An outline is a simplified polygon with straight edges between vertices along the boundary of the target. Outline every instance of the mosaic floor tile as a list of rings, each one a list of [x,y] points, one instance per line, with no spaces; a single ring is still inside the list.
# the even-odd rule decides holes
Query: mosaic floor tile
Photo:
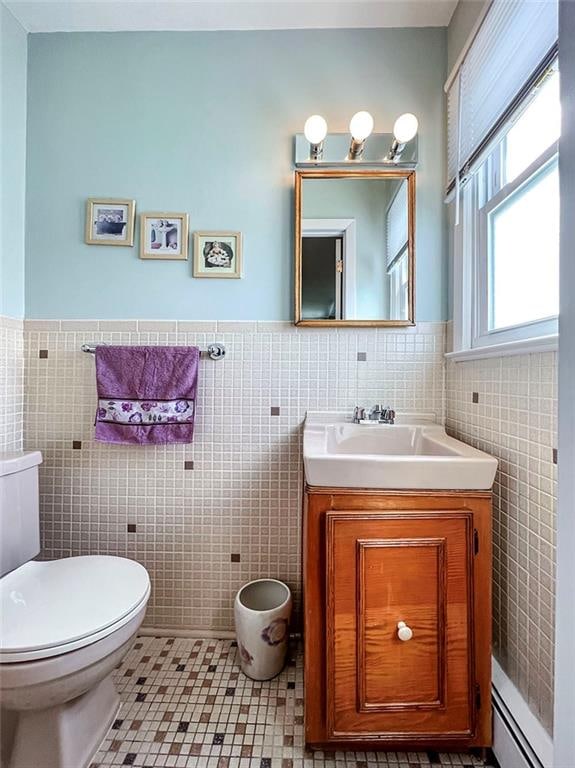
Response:
[[[139,768],[318,768],[374,768],[379,765],[394,768],[432,768],[436,765],[459,768],[485,765],[480,759],[471,754],[424,752],[312,752],[305,749],[303,730],[303,661],[300,648],[295,649],[286,668],[275,680],[258,683],[247,678],[239,671],[236,661],[236,644],[228,640],[141,637],[114,674],[122,702],[121,710],[90,768],[117,768],[124,765]]]

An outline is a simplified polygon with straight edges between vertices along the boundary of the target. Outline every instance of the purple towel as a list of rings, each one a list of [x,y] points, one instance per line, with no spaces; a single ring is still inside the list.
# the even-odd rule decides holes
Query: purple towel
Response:
[[[98,403],[95,426],[95,439],[102,442],[147,445],[192,442],[195,410],[195,402],[199,362],[199,349],[195,347],[141,346],[96,346],[96,372]]]

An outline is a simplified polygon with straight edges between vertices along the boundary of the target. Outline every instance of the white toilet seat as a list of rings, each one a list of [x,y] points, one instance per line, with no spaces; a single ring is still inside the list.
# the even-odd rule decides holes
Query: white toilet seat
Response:
[[[109,556],[81,556],[52,561],[30,561],[0,579],[0,664],[38,660],[60,655],[93,643],[109,635],[132,620],[146,603],[150,593],[150,581],[146,569],[137,562],[125,558]]]

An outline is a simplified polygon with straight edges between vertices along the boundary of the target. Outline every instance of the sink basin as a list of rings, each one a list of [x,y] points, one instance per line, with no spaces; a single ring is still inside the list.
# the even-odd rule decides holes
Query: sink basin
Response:
[[[447,435],[443,426],[436,424],[432,414],[399,414],[394,425],[376,424],[353,424],[349,413],[329,412],[307,412],[304,430],[303,449],[306,480],[309,485],[326,487],[412,490],[486,490],[492,488],[498,461],[485,453]]]

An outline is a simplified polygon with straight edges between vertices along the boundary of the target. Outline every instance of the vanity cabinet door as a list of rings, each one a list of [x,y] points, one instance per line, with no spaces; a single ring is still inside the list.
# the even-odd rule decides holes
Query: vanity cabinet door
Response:
[[[472,687],[472,514],[467,511],[433,511],[386,513],[328,512],[326,516],[327,600],[327,726],[329,738],[348,739],[402,738],[412,733],[414,742],[428,740],[439,734],[458,738],[472,735],[474,723]]]

